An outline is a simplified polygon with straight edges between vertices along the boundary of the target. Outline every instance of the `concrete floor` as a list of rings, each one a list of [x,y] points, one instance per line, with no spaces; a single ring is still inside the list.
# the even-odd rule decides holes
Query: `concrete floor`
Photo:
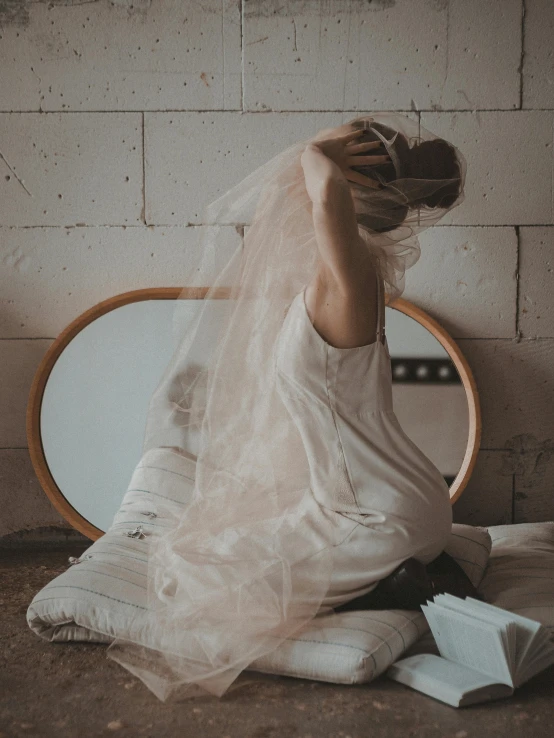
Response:
[[[24,736],[67,738],[87,738],[97,736],[151,736],[155,738],[353,738],[383,738],[421,736],[427,738],[505,738],[509,736],[540,738],[552,735],[554,720],[554,666],[519,688],[511,698],[458,710],[381,676],[369,684],[350,686],[243,672],[244,684],[220,699],[209,696],[163,703],[119,665],[106,658],[106,646],[95,644],[50,644],[31,633],[24,619],[28,603],[40,588],[68,567],[68,555],[78,556],[82,549],[73,546],[55,550],[13,550],[0,552],[0,588],[3,617],[0,621],[1,664],[0,679],[0,738]]]

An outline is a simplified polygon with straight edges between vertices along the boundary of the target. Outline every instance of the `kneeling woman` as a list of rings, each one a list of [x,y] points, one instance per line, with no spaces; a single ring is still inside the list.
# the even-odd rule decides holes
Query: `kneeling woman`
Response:
[[[189,451],[192,437],[199,442],[193,499],[179,514],[167,510],[166,531],[149,542],[149,625],[112,645],[107,653],[165,698],[174,687],[195,684],[220,697],[243,670],[319,616],[347,609],[370,607],[419,607],[435,590],[477,596],[461,569],[443,551],[451,533],[452,513],[448,487],[439,470],[406,435],[393,412],[391,366],[384,324],[386,292],[390,303],[404,291],[404,272],[420,257],[417,235],[462,201],[466,162],[455,147],[397,113],[362,117],[289,147],[207,207],[199,232],[198,259],[185,270],[186,287],[181,296],[190,302],[191,288],[204,298],[196,320],[181,331],[175,354],[150,402],[143,452],[160,445]],[[214,333],[207,305],[217,306],[219,333],[206,368],[199,367],[207,332]],[[227,261],[228,241],[238,233],[243,239]]]

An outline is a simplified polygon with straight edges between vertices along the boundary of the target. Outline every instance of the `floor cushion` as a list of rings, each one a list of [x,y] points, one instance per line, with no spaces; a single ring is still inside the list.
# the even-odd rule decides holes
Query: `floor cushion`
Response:
[[[494,547],[494,555],[489,561],[482,587],[483,593],[487,600],[508,610],[541,622],[554,637],[554,521],[493,526],[488,528]]]
[[[84,641],[110,643],[115,637],[124,638],[129,634],[130,624],[140,629],[141,612],[146,613],[147,546],[150,538],[163,532],[169,526],[164,521],[183,511],[192,494],[194,475],[194,458],[177,453],[167,448],[155,448],[146,453],[138,464],[110,529],[78,558],[72,559],[67,569],[37,593],[28,607],[27,620],[30,629],[44,639],[54,642]],[[326,613],[315,618],[297,634],[281,643],[274,651],[252,662],[248,670],[345,684],[370,682],[430,630],[422,612],[399,609]],[[481,583],[494,542],[484,527],[454,524],[451,538],[445,550],[457,560],[477,588]],[[499,542],[505,550],[511,526],[506,526],[506,536]]]

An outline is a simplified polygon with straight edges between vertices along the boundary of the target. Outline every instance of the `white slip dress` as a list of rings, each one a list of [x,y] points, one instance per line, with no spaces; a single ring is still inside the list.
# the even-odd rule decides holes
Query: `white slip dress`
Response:
[[[331,519],[337,527],[337,539],[342,542],[333,546],[331,583],[318,614],[371,591],[406,559],[413,557],[428,565],[443,551],[451,534],[452,510],[448,485],[438,468],[404,432],[393,410],[391,362],[381,306],[381,281],[378,277],[378,324],[376,340],[370,344],[349,348],[334,347],[326,342],[312,324],[305,303],[305,287],[290,303],[276,343],[275,366],[278,393],[295,423],[303,442],[310,469],[311,505],[306,522],[314,529]]]

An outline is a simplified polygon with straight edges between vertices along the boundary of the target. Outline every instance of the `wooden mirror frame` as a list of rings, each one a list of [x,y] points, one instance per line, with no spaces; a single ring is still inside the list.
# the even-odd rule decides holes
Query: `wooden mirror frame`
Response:
[[[45,455],[40,432],[40,415],[44,390],[50,374],[60,355],[73,338],[88,325],[103,315],[124,305],[145,300],[176,299],[182,294],[184,299],[203,299],[209,288],[165,288],[161,287],[135,290],[119,294],[98,303],[80,315],[63,330],[48,349],[37,368],[29,394],[26,416],[26,428],[30,457],[39,482],[56,510],[77,530],[93,541],[101,537],[105,533],[85,519],[70,503],[59,488],[50,472]],[[417,321],[434,335],[448,353],[458,372],[466,392],[469,414],[468,442],[460,469],[450,488],[451,505],[458,499],[468,482],[476,462],[480,444],[482,427],[480,406],[477,388],[471,369],[456,343],[442,326],[421,309],[401,298],[386,306],[396,309]],[[213,297],[217,299],[228,298],[228,291],[222,288]]]

